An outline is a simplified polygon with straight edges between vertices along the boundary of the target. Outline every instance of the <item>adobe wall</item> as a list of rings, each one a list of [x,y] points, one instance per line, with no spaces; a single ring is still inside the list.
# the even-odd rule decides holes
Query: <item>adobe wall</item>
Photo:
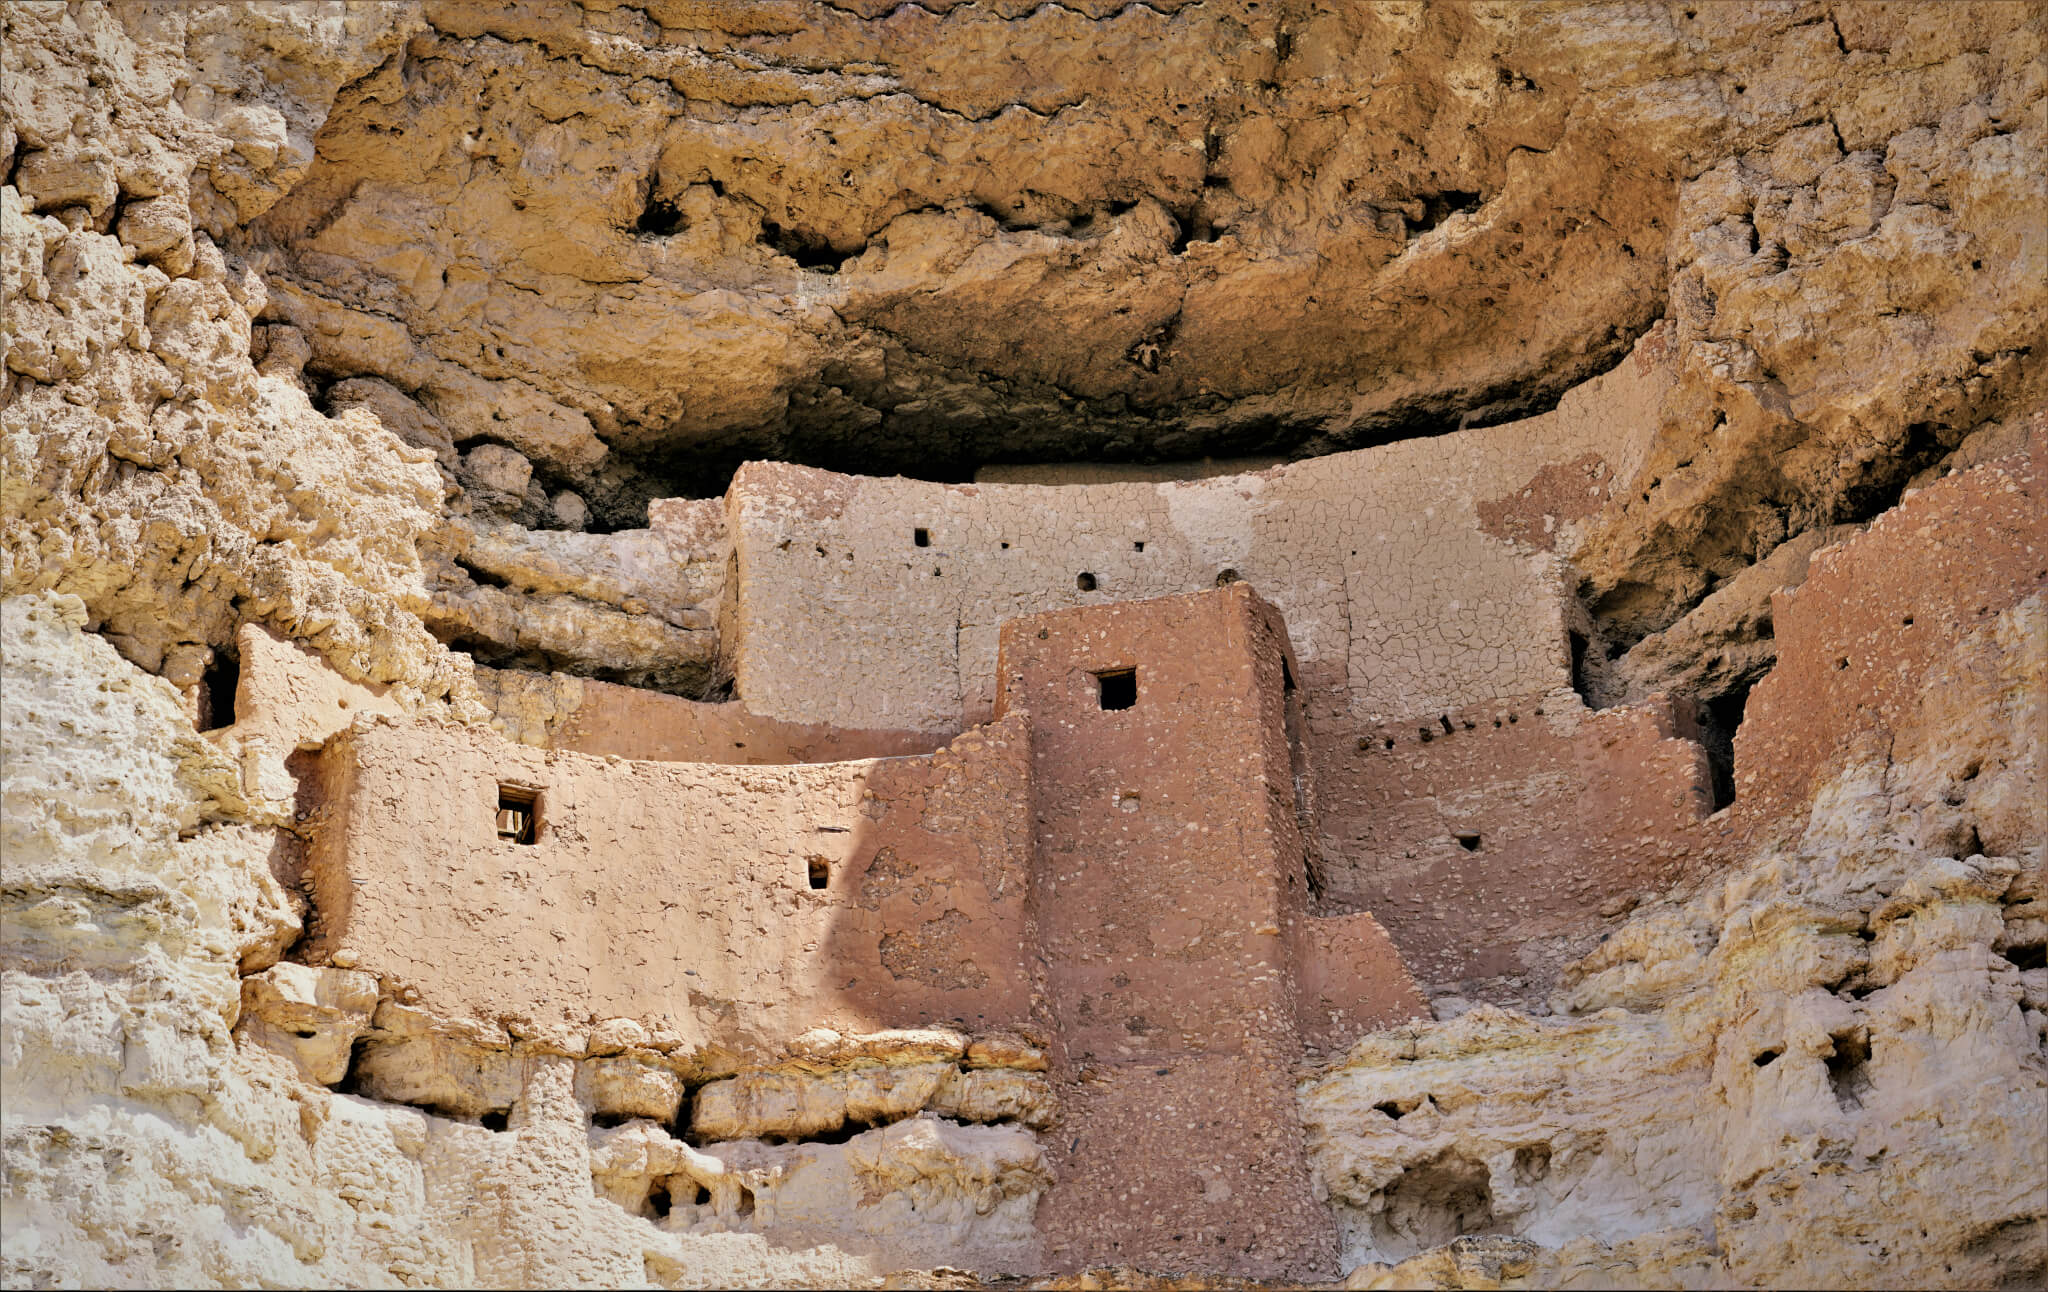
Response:
[[[847,730],[819,723],[790,722],[755,714],[742,702],[706,703],[635,687],[585,680],[580,682],[581,701],[552,735],[552,748],[587,754],[642,760],[754,765],[831,762],[932,753],[946,742],[942,733],[895,730]]]
[[[1275,610],[1242,584],[1220,591],[1016,619],[1003,627],[1000,712],[1021,704],[1033,715],[1032,780],[1038,862],[1034,891],[1066,1116],[1050,1150],[1057,1182],[1039,1211],[1050,1268],[1061,1272],[1117,1263],[1167,1270],[1200,1264],[1258,1278],[1334,1269],[1335,1230],[1312,1192],[1293,1095],[1293,1068],[1303,1051],[1297,966],[1308,897],[1286,716],[1289,664],[1285,628]],[[1382,936],[1382,980],[1361,983],[1351,1009],[1407,1018],[1422,1002]],[[1107,709],[1100,673],[1135,670],[1133,703]],[[1191,1135],[1205,1144],[1203,1172],[1190,1170],[1184,1148]]]
[[[1379,719],[1568,687],[1567,601],[1555,555],[1643,453],[1670,372],[1655,328],[1628,363],[1570,393],[1554,412],[1520,422],[1324,457],[1246,475],[1161,483],[951,485],[845,476],[782,464],[749,463],[734,477],[726,507],[736,564],[721,623],[721,650],[749,707],[766,716],[852,728],[957,729],[992,712],[998,627],[1019,614],[1192,592],[1238,576],[1255,584],[1287,616],[1313,710]]]
[[[1907,760],[1894,743],[1934,670],[1946,666],[1954,641],[2048,587],[2048,510],[2039,463],[2048,437],[2037,423],[2027,452],[1949,476],[1911,495],[1861,533],[1815,554],[1805,582],[1772,598],[1778,663],[1753,691],[1735,739],[1735,801],[1712,814],[1708,774],[1687,717],[1662,701],[1589,713],[1569,694],[1538,695],[1387,723],[1311,722],[1309,736],[1320,836],[1321,879],[1331,900],[1374,913],[1418,977],[1481,997],[1524,998],[1625,918],[1634,901],[1803,828],[1812,791],[1855,762],[1884,766]],[[1954,853],[2020,854],[2048,839],[2048,810],[2033,804],[1977,804],[1968,787],[1983,768],[1966,731],[1951,734],[1950,784],[1922,788],[1921,798],[1965,806],[1899,824],[1922,847]],[[2048,698],[2015,696],[2034,707],[2048,730]]]
[[[1269,456],[1189,459],[1156,463],[1074,462],[992,464],[977,468],[973,477],[976,484],[998,483],[1061,486],[1113,483],[1151,483],[1250,474],[1286,464],[1285,457]]]
[[[1551,696],[1443,712],[1396,724],[1318,723],[1309,736],[1319,811],[1321,878],[1328,899],[1373,912],[1423,982],[1464,984],[1468,993],[1525,998],[1622,920],[1635,899],[1701,868],[1730,825],[1708,819],[1713,805],[1705,753],[1667,701],[1589,713],[1573,696]]]
[[[1895,734],[1911,716],[1927,677],[1946,664],[1958,641],[2024,600],[2048,590],[2048,415],[2034,415],[2024,451],[1947,477],[1911,495],[1852,538],[1814,554],[1805,583],[1772,597],[1779,655],[1776,666],[1753,690],[1735,741],[1736,807],[1749,822],[1798,828],[1811,792],[1854,762],[1905,762],[1909,751],[1893,749]],[[1919,841],[1962,857],[1978,852],[2012,856],[2041,848],[2048,837],[2048,810],[2037,804],[2010,804],[1949,823],[1954,837]],[[1982,767],[1968,729],[1950,732],[1950,784],[1929,788],[1931,799],[1963,803]],[[2048,729],[2048,698],[2022,694],[2012,699],[2041,715],[2035,730]]]
[[[766,1054],[817,1024],[854,1032],[951,1020],[971,1029],[1028,1023],[1032,996],[1026,904],[1030,850],[1025,724],[1022,717],[964,735],[936,754],[901,759],[769,768],[622,761],[516,745],[481,729],[413,722],[366,725],[334,739],[320,757],[320,803],[309,865],[319,915],[308,961],[348,964],[384,977],[388,989],[437,1017],[505,1023],[514,1036],[581,1042],[594,1020],[633,1018],[678,1048]],[[540,828],[531,846],[500,839],[495,831],[499,785],[512,782],[539,790]],[[826,888],[810,887],[813,859],[829,870]]]

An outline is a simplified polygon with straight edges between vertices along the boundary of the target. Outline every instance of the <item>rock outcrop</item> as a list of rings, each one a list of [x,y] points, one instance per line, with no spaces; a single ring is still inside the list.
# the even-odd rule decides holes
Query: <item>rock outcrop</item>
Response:
[[[888,1017],[716,1051],[640,1018],[587,1018],[542,1032],[484,1010],[445,1015],[323,934],[337,904],[310,881],[326,801],[315,754],[385,721],[493,728],[534,766],[570,755],[736,784],[839,776],[756,766],[886,758],[896,791],[971,852],[949,743],[993,712],[998,630],[1026,612],[1251,582],[1289,614],[1287,772],[1267,785],[1275,819],[1299,829],[1313,914],[1392,942],[1438,1019],[1316,1037],[1295,1087],[1314,1176],[1300,1191],[1354,1286],[2035,1285],[2048,1278],[2048,780],[2048,551],[2040,471],[2048,453],[2048,21],[2034,4],[1807,0],[1491,3],[540,0],[22,1],[0,11],[0,745],[5,774],[0,866],[0,1275],[9,1285],[917,1285],[1041,1273],[1084,1069],[1046,1038]],[[1158,1169],[1218,1213],[1251,1205],[1203,1155],[1225,1139],[1193,1127]],[[1079,1282],[1215,1277],[1233,1265],[1196,1258],[1184,1268],[1072,1275]],[[715,1033],[735,994],[664,1005]],[[1143,1224],[1166,1190],[1117,1202],[1119,1223]],[[923,906],[910,859],[886,901]]]

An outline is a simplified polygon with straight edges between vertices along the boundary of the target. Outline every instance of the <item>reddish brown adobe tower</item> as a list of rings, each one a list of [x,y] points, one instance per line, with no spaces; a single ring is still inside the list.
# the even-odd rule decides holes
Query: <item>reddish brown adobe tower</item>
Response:
[[[1292,1085],[1304,1038],[1296,973],[1309,937],[1304,842],[1287,718],[1293,665],[1279,612],[1241,583],[1218,591],[1035,615],[1004,626],[999,712],[1030,711],[1036,854],[1034,893],[1063,1083],[1064,1120],[1051,1145],[1058,1181],[1039,1213],[1049,1267],[1063,1272],[1119,1263],[1161,1270],[1204,1268],[1263,1278],[1336,1270],[1336,1232],[1311,1183]],[[1414,987],[1385,936],[1369,921],[1344,923],[1350,965],[1378,963],[1386,972],[1352,1008],[1390,1022],[1420,1008]]]

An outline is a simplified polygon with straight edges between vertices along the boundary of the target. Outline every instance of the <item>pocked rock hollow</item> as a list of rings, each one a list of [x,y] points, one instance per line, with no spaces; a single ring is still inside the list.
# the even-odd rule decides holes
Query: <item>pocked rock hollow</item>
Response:
[[[0,1275],[8,1286],[1282,1286],[1415,1287],[2038,1286],[2048,1266],[2048,17],[2029,3],[1689,0],[1667,3],[396,0],[376,4],[17,0],[0,9],[0,399],[0,772]]]

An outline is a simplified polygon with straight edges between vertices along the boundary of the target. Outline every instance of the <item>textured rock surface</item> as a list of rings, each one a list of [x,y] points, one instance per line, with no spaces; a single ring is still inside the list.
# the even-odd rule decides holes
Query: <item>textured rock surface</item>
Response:
[[[1949,526],[1988,498],[2028,509],[2012,536],[2031,564],[2048,565],[2037,475],[2007,459],[1934,486],[1820,559],[1826,568],[1798,594],[1785,657],[1765,684],[1763,739],[1833,727],[1839,707],[1801,673],[1814,666],[1833,676],[1840,643],[1852,639],[1876,661],[1905,658],[1856,710],[1854,729],[1814,771],[1809,811],[1780,819],[1786,836],[1718,877],[1648,902],[1597,951],[1568,969],[1544,1019],[1482,1006],[1438,1027],[1381,1032],[1303,1086],[1304,1109],[1355,1260],[1393,1267],[1353,1271],[1354,1286],[1502,1286],[1856,1284],[1975,1286],[2039,1281],[2048,1265],[2048,1147],[2048,1034],[2039,914],[2048,876],[2044,765],[2048,752],[2048,569],[2022,573],[2031,595],[1954,620],[1941,601],[1959,583],[1946,561],[1988,566],[2003,534],[1972,545]],[[1520,1247],[1420,1252],[1458,1236],[1500,1233],[1529,1240]],[[1901,579],[1925,599],[1851,596],[1857,581]],[[1791,777],[1746,787],[1765,794]]]
[[[1472,604],[1409,626],[1452,657],[1518,651],[1559,699],[1697,701],[1724,780],[1747,697],[1797,711],[1775,624],[1802,597],[1853,597],[1816,553],[1890,513],[1893,539],[1935,519],[1892,509],[1910,491],[2022,451],[2048,400],[2048,21],[2029,3],[1156,3],[698,4],[683,0],[397,0],[376,4],[28,0],[0,13],[0,590],[5,592],[1,1276],[11,1284],[846,1285],[912,1266],[1029,1269],[1049,1158],[1024,1126],[1045,1118],[1034,1048],[979,1038],[894,1122],[832,1144],[678,1139],[707,1078],[625,1020],[593,1020],[585,1049],[466,1032],[340,967],[289,961],[307,914],[291,755],[371,711],[490,723],[526,744],[574,746],[590,678],[716,699],[729,693],[731,541],[710,495],[744,456],[963,481],[990,463],[1055,463],[1028,479],[1103,481],[1121,460],[1325,452],[1533,414],[1647,344],[1672,377],[1609,474],[1572,462],[1384,528],[1419,570],[1440,527],[1467,517],[1585,605],[1504,642]],[[2041,1283],[2044,1193],[2043,605],[1947,619],[1935,661],[1880,703],[1882,735],[1806,760],[1760,849],[1634,910],[1543,999],[1374,1036],[1301,1088],[1357,1286]],[[1381,456],[1386,497],[1437,497],[1443,455],[1421,440]],[[827,1123],[876,1055],[846,1044],[802,1069]],[[1382,717],[1414,686],[1372,648],[1345,684]],[[1378,583],[1361,576],[1307,642],[1347,641]],[[291,703],[233,705],[237,673],[291,677]],[[1537,521],[1556,487],[1598,491],[1561,537]],[[1258,531],[1284,551],[1328,535]]]
[[[554,1052],[507,1052],[504,1040],[429,1031],[364,973],[275,962],[300,920],[284,832],[232,823],[249,812],[235,765],[195,731],[170,684],[143,674],[84,628],[77,600],[40,594],[5,602],[6,732],[3,1030],[0,1071],[7,1093],[0,1196],[8,1284],[335,1285],[515,1286],[562,1283],[757,1286],[870,1284],[891,1269],[966,1259],[989,1271],[1029,1267],[1032,1206],[1047,1177],[1029,1131],[918,1118],[835,1145],[767,1147],[746,1140],[708,1150],[732,1161],[714,1207],[684,1201],[659,1228],[641,1218],[654,1178],[728,1170],[652,1128],[677,1165],[626,1166],[592,1117],[645,1115],[646,1083],[621,1080],[633,1037],[615,1026],[604,1039],[629,1050],[580,1062]],[[408,1085],[382,1093],[467,1114],[504,1113],[494,1127],[326,1089],[371,1023],[365,1090],[379,1089],[376,1055],[399,1041],[439,1046],[440,1063],[409,1054],[391,1073]],[[1001,1070],[955,1071],[934,1097],[945,1115],[995,1119],[1017,1115],[973,1095]],[[824,1065],[901,1052],[904,1042],[813,1037]],[[614,1198],[634,1171],[645,1186],[627,1209]]]

